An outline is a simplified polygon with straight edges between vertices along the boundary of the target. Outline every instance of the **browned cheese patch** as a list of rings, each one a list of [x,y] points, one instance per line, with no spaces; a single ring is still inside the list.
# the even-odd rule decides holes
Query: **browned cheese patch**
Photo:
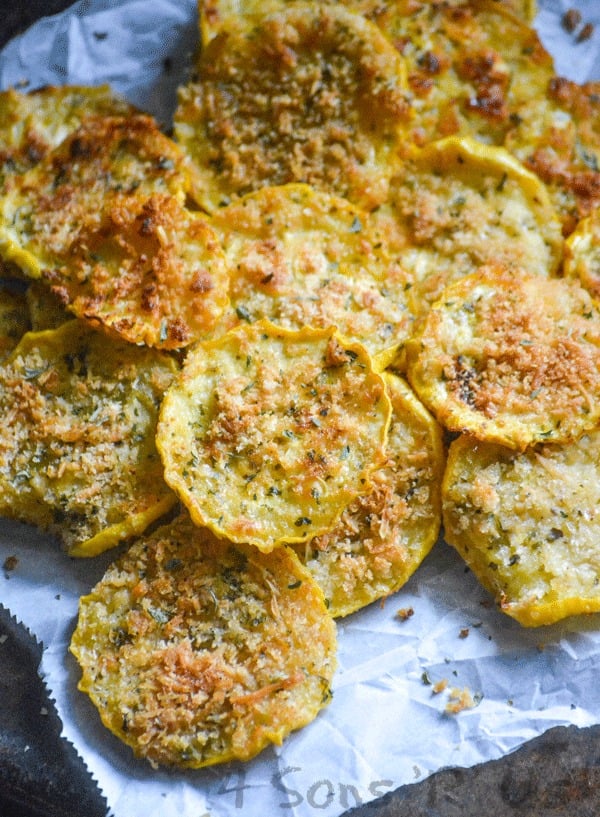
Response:
[[[518,124],[507,137],[507,146],[523,163],[537,174],[548,187],[562,220],[565,235],[570,234],[580,220],[592,214],[598,208],[600,201],[600,82],[591,82],[581,85],[561,77],[553,76],[549,80],[542,94],[516,113]]]

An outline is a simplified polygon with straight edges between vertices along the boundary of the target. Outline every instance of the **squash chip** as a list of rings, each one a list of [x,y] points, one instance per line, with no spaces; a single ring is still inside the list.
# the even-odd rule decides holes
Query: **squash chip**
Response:
[[[581,85],[562,77],[552,76],[543,91],[516,110],[515,125],[507,136],[506,147],[546,184],[554,205],[562,220],[564,235],[570,234],[580,220],[593,214],[600,206],[600,82],[591,82]]]
[[[174,118],[174,135],[196,164],[202,180],[194,196],[209,211],[260,187],[303,182],[346,198],[369,209],[386,199],[389,178],[398,164],[397,153],[402,144],[409,114],[403,59],[372,22],[341,7],[315,3],[293,5],[277,13],[261,17],[251,29],[226,29],[202,49],[197,66],[197,79],[180,89],[179,102]]]
[[[311,722],[331,697],[330,687],[335,667],[336,631],[318,587],[291,551],[285,547],[267,557],[254,548],[220,541],[182,516],[135,543],[106,573],[90,594],[81,599],[77,626],[72,637],[71,650],[83,669],[79,687],[91,697],[106,727],[151,764],[198,768],[235,759],[247,761],[271,743],[279,745],[290,732]]]
[[[238,326],[219,339],[190,349],[180,375],[165,395],[160,414],[156,441],[165,466],[165,479],[188,508],[194,522],[234,541],[251,543],[267,553],[285,542],[298,542],[331,529],[343,511],[356,496],[369,491],[369,475],[382,461],[391,408],[382,377],[374,372],[365,348],[345,340],[332,328],[287,330],[264,321]]]
[[[154,193],[172,195],[182,202],[190,185],[190,171],[187,161],[174,142],[162,134],[151,117],[139,115],[130,117],[101,117],[87,120],[31,169],[14,179],[9,190],[2,200],[0,212],[0,250],[7,261],[13,261],[33,278],[39,278],[44,268],[53,269],[56,265],[56,257],[66,254],[75,240],[82,225],[98,225],[104,212],[106,199],[116,194],[146,197]]]
[[[526,626],[550,624],[567,616],[600,611],[600,590],[597,579],[600,568],[600,433],[597,429],[566,445],[541,444],[520,453],[491,443],[482,443],[465,436],[454,441],[450,446],[443,486],[443,513],[446,539],[463,557],[477,578],[494,596],[502,611]]]
[[[589,294],[575,281],[552,279],[490,267],[472,274],[449,286],[428,314],[419,332],[406,346],[408,378],[416,392],[444,426],[452,431],[465,431],[481,439],[520,449],[537,442],[564,442],[596,426],[600,418],[600,312]]]
[[[600,299],[600,214],[596,211],[594,214],[584,219],[578,224],[577,228],[569,237],[565,243],[564,273],[565,277],[578,279],[582,285],[596,300]]]
[[[519,1],[473,0],[442,2],[394,2],[382,3],[372,0],[372,17],[388,39],[398,47],[406,63],[414,113],[412,138],[419,146],[455,134],[474,137],[487,144],[502,145],[507,134],[513,126],[516,111],[526,106],[530,98],[542,95],[553,72],[553,61],[528,21],[513,13]]]
[[[238,322],[266,318],[278,325],[293,329],[308,325],[316,327],[335,326],[343,335],[364,345],[382,368],[393,358],[398,347],[412,333],[412,317],[407,304],[407,293],[411,283],[400,267],[390,257],[381,236],[371,228],[368,214],[340,198],[315,190],[305,185],[289,185],[281,187],[267,187],[248,195],[215,213],[212,224],[221,238],[231,276],[230,290],[231,308]]]
[[[202,43],[205,45],[224,28],[252,25],[255,20],[261,16],[275,12],[294,4],[297,0],[198,0],[199,22]],[[320,0],[327,3],[347,6],[350,11],[361,14],[377,23],[380,18],[386,20],[389,15],[416,14],[425,3],[383,3],[379,0]],[[490,10],[496,11],[499,7],[526,22],[533,22],[536,14],[536,0],[494,0]],[[460,9],[464,15],[476,5],[475,0],[470,0],[466,3],[454,0],[450,3],[439,4],[441,11]],[[502,45],[503,52],[511,45],[510,37],[506,37]]]
[[[11,88],[0,92],[0,191],[6,193],[15,177],[30,169],[89,117],[96,116],[127,116],[135,114],[135,108],[112,90],[107,84],[94,87],[82,86],[48,86],[26,93]],[[22,277],[22,272],[16,264],[3,260],[0,256],[0,274],[15,277]]]
[[[48,86],[26,93],[10,88],[0,93],[0,188],[4,188],[14,175],[23,173],[31,168],[90,117],[129,116],[135,114],[135,108],[106,85],[92,87],[67,85],[62,87]]]
[[[372,487],[369,493],[356,499],[343,514],[337,526],[329,533],[312,539],[304,545],[292,545],[324,592],[330,614],[336,617],[346,616],[377,600],[387,596],[401,588],[419,566],[437,539],[440,527],[441,507],[440,491],[445,459],[441,430],[402,378],[388,371],[384,376],[392,406],[392,415],[387,440],[387,460],[371,477]]]
[[[174,143],[160,133],[151,118],[139,116],[128,119],[109,118],[92,120],[81,126],[34,168],[15,181],[14,188],[2,205],[3,224],[0,228],[0,247],[7,259],[23,267],[34,278],[42,278],[65,306],[75,315],[98,323],[129,341],[169,349],[180,348],[205,335],[218,321],[227,303],[228,278],[218,240],[204,219],[182,207],[189,179],[185,160]]]
[[[429,145],[413,155],[391,185],[391,208],[383,208],[376,218],[389,243],[398,247],[398,262],[415,281],[409,293],[413,300],[412,311],[422,315],[449,283],[487,263],[494,262],[546,276],[556,273],[560,262],[563,243],[560,222],[539,179],[502,148],[486,146],[470,138],[449,137]]]
[[[174,361],[160,353],[112,340],[74,319],[55,330],[26,334],[8,359],[0,367],[0,410],[4,418],[0,454],[0,515],[34,525],[59,537],[72,556],[93,556],[142,531],[175,504],[176,498],[165,484],[154,438],[160,399],[176,373]]]

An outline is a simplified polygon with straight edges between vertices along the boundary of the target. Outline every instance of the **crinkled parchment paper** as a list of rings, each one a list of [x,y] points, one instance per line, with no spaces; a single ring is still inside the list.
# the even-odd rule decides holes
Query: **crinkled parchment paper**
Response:
[[[600,722],[600,615],[570,619],[551,627],[528,631],[498,612],[453,551],[440,542],[405,588],[392,597],[339,622],[339,664],[332,703],[313,723],[248,764],[235,763],[195,772],[157,771],[137,759],[101,726],[95,709],[77,688],[79,669],[67,650],[80,595],[88,592],[117,553],[112,552],[90,561],[68,559],[53,541],[22,525],[0,522],[0,565],[14,555],[15,569],[0,571],[0,599],[45,645],[41,671],[64,723],[64,735],[73,743],[101,787],[116,817],[212,817],[282,815],[332,817],[447,766],[467,766],[502,756],[552,726],[573,724],[584,727]],[[174,106],[176,85],[185,78],[197,40],[196,0],[83,0],[62,15],[42,20],[0,52],[0,86],[107,82],[167,124]],[[537,23],[544,43],[555,56],[558,72],[580,82],[600,77],[600,4],[595,0],[541,0]],[[561,27],[561,15],[574,4],[580,8],[584,20],[596,23],[592,38],[579,43]],[[453,715],[445,712],[452,689],[467,690],[476,706]],[[406,621],[396,616],[400,608],[415,611]],[[436,693],[436,683],[445,680],[448,688]]]

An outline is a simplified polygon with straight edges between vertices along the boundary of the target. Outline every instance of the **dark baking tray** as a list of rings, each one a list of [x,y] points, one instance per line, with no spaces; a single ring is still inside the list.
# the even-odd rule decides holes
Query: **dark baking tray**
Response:
[[[444,769],[416,784],[404,786],[374,802],[347,812],[343,817],[600,817],[600,726],[580,729],[573,726],[554,728],[503,758],[467,769]],[[0,817],[105,817],[107,804],[72,746],[60,737],[60,721],[37,673],[42,647],[0,607]],[[40,17],[56,13],[72,4],[66,0],[18,0],[14,4],[2,3],[2,21],[0,25],[0,47]]]

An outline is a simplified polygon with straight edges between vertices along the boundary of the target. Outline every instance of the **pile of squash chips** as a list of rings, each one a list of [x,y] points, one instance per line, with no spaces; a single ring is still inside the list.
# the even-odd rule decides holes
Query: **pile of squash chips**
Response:
[[[106,727],[151,764],[195,768],[253,756],[313,720],[329,701],[336,664],[336,620],[389,596],[405,584],[443,533],[503,611],[526,627],[548,624],[570,615],[600,611],[600,220],[600,84],[579,85],[558,76],[531,23],[536,10],[525,0],[471,0],[299,2],[292,0],[208,0],[200,5],[201,47],[179,96],[171,133],[106,87],[67,86],[0,93],[0,411],[0,515],[49,531],[72,557],[90,558],[120,545],[120,554],[94,589],[82,599],[70,648],[81,667],[80,688],[89,695]]]

